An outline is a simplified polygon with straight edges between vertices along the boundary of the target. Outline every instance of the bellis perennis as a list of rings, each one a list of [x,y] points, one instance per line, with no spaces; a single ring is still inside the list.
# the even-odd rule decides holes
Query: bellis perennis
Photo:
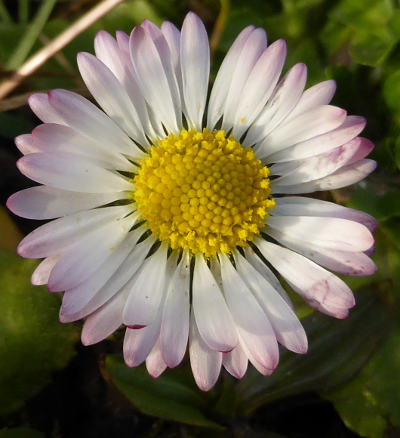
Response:
[[[271,374],[279,362],[278,342],[295,353],[307,353],[307,337],[276,274],[280,274],[290,287],[321,312],[344,319],[355,302],[351,289],[330,270],[347,275],[371,275],[376,267],[367,254],[374,242],[371,232],[376,220],[363,213],[328,202],[297,195],[334,189],[358,182],[375,168],[375,162],[365,158],[373,148],[371,141],[358,136],[365,126],[365,120],[329,104],[335,91],[335,81],[328,80],[305,90],[307,71],[305,64],[296,64],[280,79],[286,56],[286,43],[281,39],[267,46],[265,30],[249,26],[238,35],[220,67],[208,98],[210,61],[208,37],[202,22],[194,13],[187,14],[180,32],[171,22],[163,22],[161,29],[148,20],[133,30],[130,36],[118,31],[115,38],[102,30],[95,38],[95,56],[80,52],[77,63],[83,79],[98,106],[71,91],[59,90],[31,95],[29,105],[43,122],[29,134],[18,136],[15,143],[24,155],[17,163],[21,173],[42,185],[23,190],[10,197],[8,207],[16,214],[31,219],[56,219],[30,233],[19,245],[18,252],[23,257],[44,259],[32,275],[33,284],[47,284],[51,292],[65,291],[59,318],[63,323],[84,319],[82,342],[87,345],[101,341],[124,324],[125,328],[124,355],[127,366],[135,367],[144,362],[153,377],[180,364],[188,347],[193,376],[202,391],[214,386],[222,366],[237,379],[244,375],[249,362],[264,375]]]

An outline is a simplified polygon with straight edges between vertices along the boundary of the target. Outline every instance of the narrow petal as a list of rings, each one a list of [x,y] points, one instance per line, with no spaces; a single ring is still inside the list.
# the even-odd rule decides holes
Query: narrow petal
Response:
[[[82,134],[103,144],[104,143],[114,149],[124,153],[128,156],[138,160],[145,155],[128,136],[105,114],[92,103],[78,94],[69,91],[57,89],[49,92],[49,101],[51,105],[63,119],[65,123]]]
[[[31,109],[39,119],[46,123],[52,123],[65,124],[63,119],[55,110],[50,104],[49,101],[48,94],[44,93],[35,93],[28,98],[28,102]]]
[[[82,77],[87,87],[100,106],[117,125],[121,128],[133,139],[141,144],[147,145],[147,141],[136,110],[126,92],[112,72],[99,60],[94,56],[88,53],[80,52],[77,57],[78,67]]]
[[[331,101],[336,91],[336,82],[333,80],[328,80],[319,83],[311,87],[304,92],[293,111],[289,115],[287,120],[290,120],[316,107],[323,105],[328,105]]]
[[[225,101],[223,116],[222,130],[229,131],[233,127],[236,111],[240,104],[240,100],[242,95],[242,91],[254,66],[268,45],[265,32],[262,28],[256,28],[249,36],[237,59],[237,62],[231,78],[229,89]]]
[[[39,258],[62,254],[69,247],[78,242],[94,228],[117,218],[122,218],[132,211],[132,206],[124,206],[120,207],[110,207],[81,212],[61,218],[55,220],[39,227],[23,239],[20,243],[17,250],[20,256],[30,258]]]
[[[240,379],[244,376],[247,370],[248,364],[248,359],[241,346],[237,345],[231,352],[224,353],[222,357],[222,362],[225,369],[235,378]]]
[[[317,191],[332,190],[342,188],[356,183],[362,180],[375,170],[377,164],[374,160],[364,159],[355,163],[341,168],[335,172],[325,177],[312,181],[300,184],[292,185],[281,185],[273,182],[271,185],[271,193],[289,194],[310,193]]]
[[[93,275],[89,276],[86,280],[81,282],[75,287],[66,291],[63,297],[62,308],[62,312],[65,314],[73,314],[78,312],[87,305],[87,304],[100,290],[115,273],[127,258],[130,252],[134,250],[137,240],[141,237],[141,232],[138,233],[136,229],[135,231],[129,232],[123,242],[114,249],[109,257],[100,266]]]
[[[48,287],[50,291],[64,291],[75,287],[91,276],[106,260],[113,253],[115,249],[123,240],[137,219],[134,214],[121,220],[118,218],[92,231],[79,242],[64,254],[52,271],[49,278]]]
[[[40,151],[38,147],[35,143],[35,141],[32,135],[30,134],[24,134],[17,136],[15,139],[15,143],[17,147],[23,155],[38,152]]]
[[[101,206],[128,197],[128,192],[100,193],[83,193],[61,190],[46,186],[35,186],[18,192],[12,195],[7,202],[7,207],[15,214],[22,217],[41,220],[56,218]]]
[[[118,42],[108,33],[101,29],[96,35],[95,40],[95,49],[96,57],[106,65],[113,73],[122,85],[132,102],[146,134],[150,138],[154,138],[154,132],[150,122],[146,104],[138,86],[133,66],[131,62],[129,50],[129,39],[128,35],[121,31],[117,31],[117,36]]]
[[[187,347],[189,328],[189,317],[190,305],[189,301],[190,285],[190,265],[189,254],[185,252],[170,281],[169,287],[167,292],[162,319],[160,338],[161,351],[165,362],[170,368],[176,367],[183,359]]]
[[[338,127],[342,124],[346,117],[346,112],[338,107],[330,106],[321,106],[302,114],[289,122],[282,124],[273,131],[261,142],[255,146],[255,151],[260,159],[266,158],[271,154],[295,144],[325,133]]]
[[[33,273],[31,277],[31,283],[34,285],[43,285],[47,284],[50,274],[53,268],[61,257],[60,255],[56,255],[49,257],[45,258],[37,267]]]
[[[186,16],[182,26],[181,35],[180,58],[181,63],[183,95],[189,126],[197,130],[201,130],[204,111],[205,111],[210,67],[210,55],[208,37],[204,25],[197,15],[190,11]]]
[[[269,234],[275,230],[286,235],[301,240],[308,241],[314,245],[326,248],[354,252],[367,250],[373,245],[374,241],[373,237],[369,230],[362,224],[347,219],[327,217],[297,216],[275,216],[267,217],[267,226],[264,231]]]
[[[224,295],[235,322],[237,330],[242,342],[252,354],[253,359],[267,369],[274,370],[279,362],[279,353],[278,346],[275,334],[267,316],[241,277],[230,262],[226,255],[220,254],[221,266],[221,274],[222,278]]]
[[[179,121],[177,118],[177,110],[174,105],[174,101],[159,53],[149,33],[140,27],[135,27],[130,38],[130,51],[132,60],[137,77],[139,87],[148,104],[155,112],[157,116],[166,127],[169,132],[176,133],[180,130]]]
[[[69,312],[69,307],[70,309],[68,294],[64,294],[63,301],[60,311],[60,321],[66,323],[79,320],[94,312],[103,305],[120,291],[122,292],[125,285],[129,283],[140,268],[154,243],[154,238],[149,238],[137,245],[133,249],[125,260],[111,277],[92,298],[87,304],[83,304],[83,307],[74,313]],[[76,308],[78,303],[74,303]],[[129,290],[130,288],[125,288]]]
[[[138,325],[145,326],[152,324],[155,319],[164,295],[167,285],[166,271],[167,263],[167,246],[163,243],[156,252],[144,262],[141,269],[136,275],[132,285],[128,300],[124,309],[123,318],[124,324],[128,326]]]
[[[302,160],[291,161],[287,163],[280,163],[271,167],[270,170],[272,175],[281,174],[282,176],[274,181],[280,185],[290,185],[303,183],[322,178],[331,174],[342,167],[349,165],[364,158],[373,150],[374,146],[372,142],[364,138],[358,137],[345,144],[331,151],[312,157]]]
[[[150,375],[154,378],[158,378],[165,370],[167,366],[163,359],[161,352],[160,344],[159,340],[158,340],[149,354],[146,359],[146,368]]]
[[[233,120],[233,128],[232,135],[239,139],[242,135],[254,121],[272,94],[280,76],[285,61],[287,49],[285,41],[281,39],[276,41],[265,50],[258,60],[250,74],[248,79],[242,91],[240,102]]]
[[[161,309],[155,319],[150,325],[140,329],[134,329],[128,328],[126,329],[123,347],[124,359],[126,363],[130,367],[135,367],[144,362],[156,343],[159,335],[161,322]]]
[[[254,242],[263,255],[280,273],[294,290],[298,293],[311,305],[321,311],[329,314],[338,318],[345,318],[348,314],[348,309],[354,306],[355,302],[354,297],[350,289],[342,280],[337,277],[306,258],[292,251],[263,240],[259,238]]]
[[[348,116],[339,127],[331,131],[313,138],[298,143],[292,146],[273,154],[268,157],[268,162],[273,163],[278,163],[307,158],[315,156],[325,152],[328,152],[348,142],[357,136],[365,127],[366,121],[363,117],[355,116]]]
[[[270,268],[256,255],[253,249],[249,246],[244,249],[246,259],[259,274],[275,289],[291,309],[294,309],[292,302],[290,298],[278,279],[274,274]]]
[[[307,216],[332,217],[341,218],[358,222],[366,226],[371,232],[377,227],[377,221],[371,216],[361,211],[345,207],[331,202],[310,198],[295,196],[291,197],[276,198],[276,205],[272,212],[273,215],[277,215],[288,216],[292,215],[297,216]]]
[[[87,317],[82,328],[81,339],[83,345],[92,345],[101,341],[109,336],[122,325],[122,312],[127,296],[123,293],[118,293],[109,301],[99,309]]]
[[[374,274],[377,269],[375,263],[363,252],[354,252],[322,247],[315,244],[311,241],[305,241],[278,231],[273,229],[271,236],[280,243],[313,261],[320,265],[344,275],[359,276],[366,276]]]
[[[275,333],[277,340],[288,349],[297,353],[303,354],[307,352],[307,338],[304,330],[293,309],[280,295],[270,282],[262,275],[243,257],[239,253],[235,253],[235,260],[238,272],[242,279],[244,280],[267,315]]]
[[[219,351],[231,351],[238,343],[236,328],[229,310],[216,281],[206,263],[202,254],[196,255],[194,272],[193,277],[193,297],[192,305],[197,327],[202,338],[211,349]]]
[[[67,153],[74,154],[88,158],[95,164],[106,169],[113,169],[131,172],[135,171],[135,166],[121,154],[107,145],[97,141],[92,140],[67,126],[51,123],[47,123],[38,126],[32,131],[32,135],[37,152],[52,153]]]
[[[307,77],[307,68],[304,64],[300,63],[293,66],[278,85],[271,98],[261,113],[251,126],[247,135],[244,141],[244,145],[252,145],[260,141],[265,137],[283,121],[297,103],[304,89]]]
[[[244,29],[241,32],[236,38],[225,57],[220,67],[213,85],[208,106],[207,117],[207,127],[211,132],[223,114],[223,113],[233,74],[238,62],[239,57],[246,42],[249,36],[254,30],[254,26],[249,26]]]
[[[133,190],[133,184],[121,175],[105,169],[96,165],[89,159],[66,153],[33,153],[24,156],[16,163],[22,174],[39,183],[44,184],[57,189],[79,192],[104,193],[108,193],[129,190]]]
[[[189,347],[190,363],[194,378],[199,388],[203,391],[208,391],[214,386],[219,376],[222,363],[222,353],[217,351],[211,350],[204,341],[198,330],[195,319],[192,313],[191,318],[190,328]]]

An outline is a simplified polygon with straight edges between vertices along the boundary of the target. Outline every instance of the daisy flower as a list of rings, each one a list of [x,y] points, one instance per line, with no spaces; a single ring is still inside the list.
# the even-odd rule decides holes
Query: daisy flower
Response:
[[[187,14],[180,32],[170,21],[159,27],[147,20],[129,35],[118,31],[115,38],[101,30],[95,38],[95,55],[78,53],[78,66],[83,79],[98,106],[71,91],[57,90],[32,95],[28,101],[33,111],[43,122],[29,134],[18,136],[15,143],[24,155],[17,163],[21,173],[41,184],[10,196],[7,206],[16,214],[31,219],[55,219],[24,237],[17,250],[25,258],[44,258],[32,275],[32,284],[46,284],[51,292],[65,291],[59,316],[62,323],[84,319],[82,341],[86,346],[103,340],[120,327],[125,325],[124,359],[131,368],[144,362],[153,377],[180,364],[188,347],[192,371],[199,389],[209,390],[217,380],[222,366],[237,379],[245,374],[249,361],[261,374],[270,375],[279,362],[278,342],[295,353],[307,353],[307,337],[277,274],[311,306],[335,318],[345,318],[355,302],[350,288],[332,272],[360,276],[375,273],[375,266],[368,256],[374,241],[371,232],[377,223],[367,214],[329,202],[297,195],[340,188],[360,181],[375,168],[375,162],[364,158],[373,148],[372,142],[359,136],[366,120],[329,104],[335,91],[334,80],[325,81],[305,90],[307,66],[297,63],[280,79],[286,56],[286,43],[279,39],[268,46],[264,29],[248,26],[239,34],[222,63],[208,98],[210,62],[208,37],[202,21],[193,13]]]

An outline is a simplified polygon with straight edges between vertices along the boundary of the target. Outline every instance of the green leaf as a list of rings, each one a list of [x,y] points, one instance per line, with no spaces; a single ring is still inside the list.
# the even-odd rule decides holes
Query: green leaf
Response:
[[[77,339],[77,327],[72,325],[66,326],[59,323],[58,318],[59,299],[57,295],[49,293],[42,287],[34,287],[30,285],[29,277],[38,263],[34,261],[21,259],[11,251],[0,250],[0,276],[1,282],[0,307],[2,311],[0,315],[0,355],[2,359],[0,365],[0,414],[6,414],[19,408],[25,400],[37,393],[50,380],[52,372],[65,366],[74,353],[74,345]]]
[[[106,379],[110,382],[142,413],[188,424],[216,428],[222,428],[218,424],[206,417],[207,407],[211,394],[201,393],[195,385],[192,378],[186,374],[183,368],[167,371],[157,379],[152,378],[143,366],[132,369],[128,368],[120,356],[107,356],[104,373]]]
[[[386,308],[371,292],[364,290],[356,295],[358,303],[348,319],[339,321],[321,314],[315,314],[301,321],[309,337],[309,352],[303,356],[294,354],[284,350],[281,355],[280,364],[275,372],[268,378],[263,377],[253,369],[249,370],[247,374],[235,388],[236,396],[239,401],[238,411],[247,415],[266,403],[306,391],[326,391],[348,380],[355,375],[370,356],[380,342],[387,331],[391,322],[390,314]]]
[[[375,67],[382,63],[394,46],[398,39],[393,38],[389,32],[385,29],[379,29],[379,31],[374,32],[368,31],[368,29],[359,30],[353,39],[350,46],[349,52],[354,61],[359,64]]]
[[[389,188],[383,185],[380,187],[375,187],[359,188],[352,193],[351,199],[347,202],[347,206],[353,208],[364,211],[375,217],[378,221],[382,221],[392,218],[390,217],[400,216],[400,198],[398,192],[393,188]]]
[[[7,428],[0,430],[0,438],[44,438],[44,435],[40,432],[36,430],[28,428],[12,428],[10,429]]]
[[[331,400],[347,426],[362,436],[370,438],[382,438],[389,427],[400,425],[400,346],[400,329],[396,329],[388,338],[381,349],[377,352],[356,378],[344,386],[325,395],[327,399]]]
[[[389,108],[395,111],[400,112],[400,69],[389,75],[384,83],[383,90],[383,94],[385,101]]]
[[[18,229],[7,212],[4,207],[0,207],[0,228],[2,231],[0,234],[0,248],[3,249],[15,250],[18,244],[22,237],[22,236]]]

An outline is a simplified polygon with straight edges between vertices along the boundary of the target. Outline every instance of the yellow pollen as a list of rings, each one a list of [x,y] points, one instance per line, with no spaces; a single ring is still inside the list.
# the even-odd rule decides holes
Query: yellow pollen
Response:
[[[247,246],[264,226],[264,220],[274,206],[269,185],[269,170],[257,159],[251,148],[245,148],[231,136],[227,137],[225,131],[210,131],[204,128],[203,132],[182,130],[178,135],[171,134],[153,145],[148,156],[140,162],[140,170],[133,180],[136,186],[134,194],[142,218],[146,220],[151,231],[159,240],[168,242],[171,248],[189,250],[194,254],[202,253],[207,257],[213,256],[220,252],[228,253],[238,246]]]

